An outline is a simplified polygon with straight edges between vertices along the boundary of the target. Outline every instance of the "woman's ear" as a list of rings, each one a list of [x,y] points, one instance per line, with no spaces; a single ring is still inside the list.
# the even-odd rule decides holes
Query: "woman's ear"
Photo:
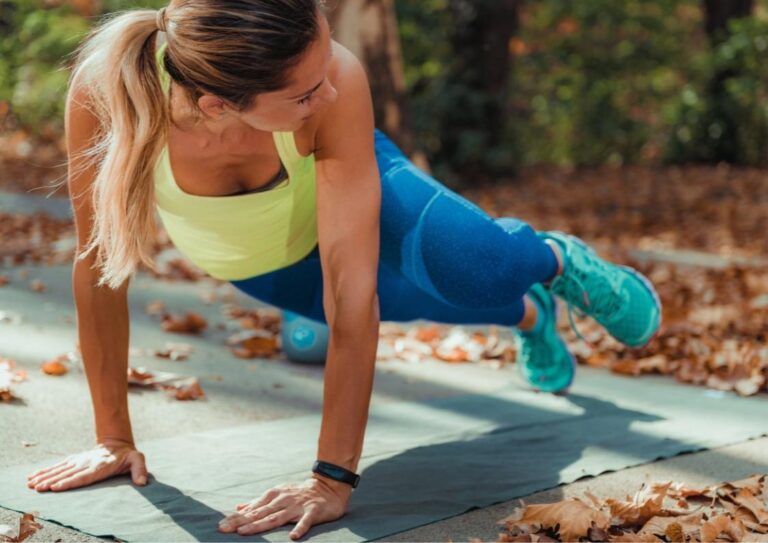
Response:
[[[205,115],[211,118],[218,118],[227,113],[227,107],[225,102],[219,98],[209,94],[203,94],[198,100],[198,107]]]

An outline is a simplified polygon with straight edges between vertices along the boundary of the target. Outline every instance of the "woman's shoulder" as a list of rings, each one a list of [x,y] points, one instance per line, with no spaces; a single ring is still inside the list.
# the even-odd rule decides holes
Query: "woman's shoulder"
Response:
[[[368,87],[368,81],[365,68],[362,62],[347,48],[336,41],[332,41],[333,53],[333,57],[329,72],[329,78],[341,96],[342,91],[348,91],[353,88]]]
[[[344,117],[343,113],[349,111],[360,111],[361,107],[365,109],[371,101],[370,88],[368,79],[364,65],[350,50],[337,42],[333,41],[333,58],[328,76],[338,94],[336,101],[327,108],[321,111],[317,120],[318,127],[322,127],[326,123],[333,123],[336,119]]]

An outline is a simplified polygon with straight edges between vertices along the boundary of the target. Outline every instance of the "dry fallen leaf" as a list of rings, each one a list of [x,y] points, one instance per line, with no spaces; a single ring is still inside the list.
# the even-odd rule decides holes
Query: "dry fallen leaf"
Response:
[[[27,371],[23,369],[15,369],[17,363],[10,359],[0,357],[0,401],[5,402],[12,402],[16,397],[11,388],[11,384],[21,382],[27,379]]]
[[[631,501],[620,501],[611,499],[607,499],[605,503],[609,506],[612,519],[612,523],[621,527],[636,527],[644,525],[649,519],[657,515],[661,512],[663,502],[671,483],[666,483],[662,484],[644,485],[642,489],[636,493]]]
[[[740,521],[732,519],[730,516],[724,514],[718,515],[703,523],[700,529],[700,541],[703,543],[719,540],[721,534],[724,533],[733,541],[738,542],[743,540],[744,532],[744,527]]]
[[[594,527],[606,530],[610,524],[608,516],[601,512],[593,509],[580,500],[576,499],[570,499],[558,503],[529,505],[519,512],[519,518],[511,517],[504,520],[508,528],[521,528],[535,532],[542,528],[552,530],[558,527],[558,531],[561,541],[576,541],[580,538],[586,536],[590,528]]]
[[[174,385],[159,385],[164,389],[172,392],[174,398],[181,401],[194,400],[205,398],[205,394],[197,380],[193,378],[182,383],[178,383]]]
[[[43,528],[42,524],[35,521],[35,517],[40,513],[35,512],[31,513],[23,513],[21,518],[19,520],[19,526],[18,535],[12,536],[0,533],[0,542],[19,543],[24,541],[33,535],[39,530]],[[2,525],[0,528],[6,527],[10,529],[10,527],[6,525]],[[3,530],[9,532],[10,530]]]
[[[200,314],[193,312],[188,312],[181,317],[175,317],[169,314],[164,315],[161,325],[162,329],[167,332],[189,334],[200,334],[207,326],[207,322]]]
[[[69,370],[69,369],[64,362],[69,359],[67,355],[61,355],[51,360],[41,364],[40,368],[42,372],[48,375],[55,376],[60,376],[66,374]]]
[[[162,349],[153,351],[154,355],[159,358],[169,359],[175,361],[186,360],[195,349],[190,345],[185,343],[175,343],[167,342],[164,349]]]
[[[253,329],[240,332],[231,336],[227,339],[227,343],[230,347],[231,351],[236,357],[248,359],[253,358],[266,358],[271,357],[279,353],[279,345],[277,336],[268,331],[260,329]]]
[[[666,537],[671,541],[686,541],[686,537],[697,538],[703,518],[702,513],[694,513],[689,515],[676,517],[666,516],[656,516],[649,519],[638,533],[639,536],[653,535],[659,537]]]
[[[128,367],[128,381],[129,385],[159,388],[170,392],[178,400],[189,400],[204,399],[206,396],[197,378],[193,377],[187,377],[168,372],[153,372],[141,367]]]

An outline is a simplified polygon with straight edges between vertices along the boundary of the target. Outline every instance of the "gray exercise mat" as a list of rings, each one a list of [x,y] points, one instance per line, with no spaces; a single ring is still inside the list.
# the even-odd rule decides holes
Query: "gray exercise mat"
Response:
[[[629,379],[589,369],[581,372],[572,393],[564,398],[507,387],[489,394],[460,396],[419,403],[400,403],[376,406],[371,411],[363,458],[359,467],[363,480],[352,496],[349,512],[340,520],[311,528],[308,541],[361,541],[379,538],[581,478],[695,450],[726,445],[768,433],[765,397],[743,398],[679,384],[664,378]],[[315,455],[320,416],[312,415],[153,440],[141,444],[152,473],[151,484],[143,488],[132,487],[127,476],[66,493],[38,493],[25,487],[25,475],[48,462],[0,470],[0,506],[20,511],[39,511],[41,517],[96,536],[112,536],[128,541],[242,541],[242,535],[218,533],[215,526],[239,502],[254,498],[273,485],[303,480]],[[254,540],[287,541],[292,525],[250,537]]]

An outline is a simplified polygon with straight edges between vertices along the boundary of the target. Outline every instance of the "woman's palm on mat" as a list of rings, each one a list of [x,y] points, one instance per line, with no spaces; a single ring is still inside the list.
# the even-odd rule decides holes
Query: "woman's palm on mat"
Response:
[[[144,455],[132,445],[122,442],[102,442],[92,449],[71,455],[59,463],[36,471],[27,476],[29,487],[39,491],[62,491],[85,486],[119,475],[130,472],[133,482],[138,485],[145,485],[148,474]]]
[[[251,535],[275,529],[289,523],[297,523],[289,536],[295,540],[305,535],[311,526],[339,519],[346,513],[350,491],[345,489],[343,485],[337,487],[315,478],[311,478],[299,484],[286,484],[270,489],[260,497],[249,502],[237,505],[237,512],[228,516],[219,523],[219,530],[223,532],[236,532],[241,535]]]

